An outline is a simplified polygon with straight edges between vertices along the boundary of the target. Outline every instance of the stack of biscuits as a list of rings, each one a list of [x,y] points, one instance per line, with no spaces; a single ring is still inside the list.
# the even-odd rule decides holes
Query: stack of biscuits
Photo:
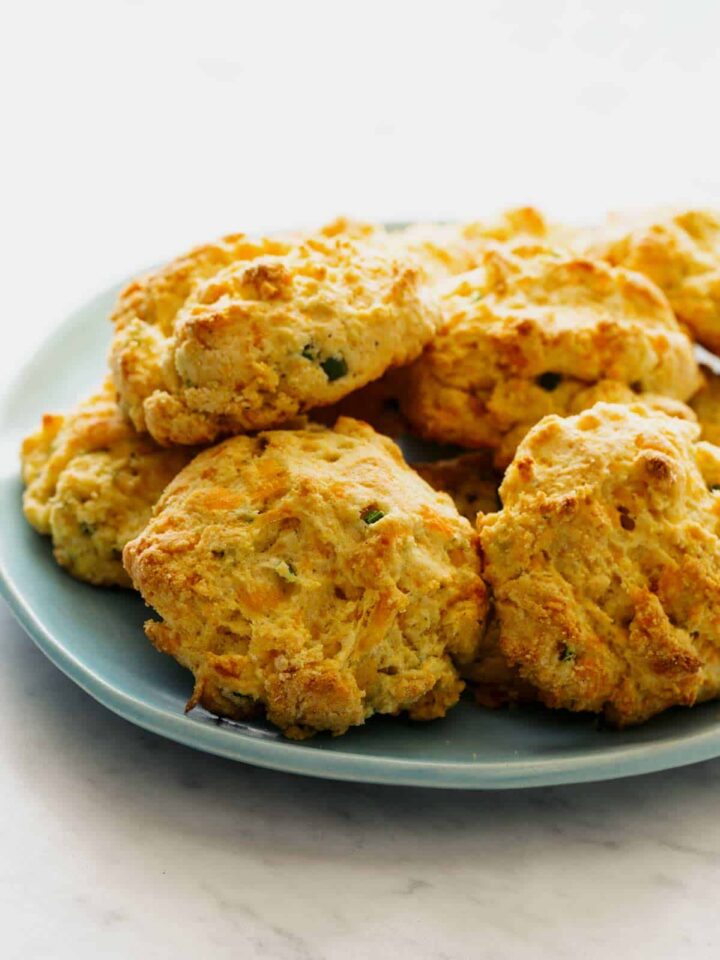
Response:
[[[550,222],[536,210],[521,207],[492,220],[397,230],[341,219],[319,229],[260,238],[237,234],[191,251],[125,288],[113,310],[109,370],[98,391],[67,415],[48,414],[22,447],[25,516],[35,529],[51,538],[56,562],[90,585],[135,588],[157,615],[144,626],[151,643],[192,671],[195,683],[188,704],[237,721],[261,714],[293,739],[324,731],[339,735],[378,713],[428,720],[445,716],[468,686],[481,708],[532,700],[553,709],[595,712],[617,727],[641,722],[669,707],[720,696],[720,446],[720,379],[698,357],[720,349],[720,216],[705,210],[653,212],[580,229]],[[421,463],[407,463],[396,441],[408,435],[441,445]]]

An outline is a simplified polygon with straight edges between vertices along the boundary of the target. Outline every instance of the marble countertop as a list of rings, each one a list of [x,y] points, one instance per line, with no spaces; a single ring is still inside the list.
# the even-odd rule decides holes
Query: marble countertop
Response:
[[[193,751],[140,730],[98,705],[50,664],[0,603],[0,633],[3,651],[0,693],[5,721],[0,746],[2,776],[0,898],[4,960],[114,960],[120,958],[323,960],[484,958],[549,960],[717,957],[717,883],[720,878],[720,761],[650,776],[600,784],[510,792],[467,793],[332,783],[261,770]]]

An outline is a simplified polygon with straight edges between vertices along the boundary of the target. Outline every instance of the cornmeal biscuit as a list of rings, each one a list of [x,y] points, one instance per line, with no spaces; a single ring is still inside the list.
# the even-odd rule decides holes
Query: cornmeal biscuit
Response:
[[[153,506],[169,481],[189,462],[195,451],[188,449],[162,449],[147,436],[139,436],[118,410],[111,382],[107,382],[102,391],[80,404],[73,413],[66,415],[45,414],[39,431],[24,440],[21,451],[22,472],[25,485],[23,507],[26,518],[39,533],[51,536],[56,560],[75,577],[96,585],[130,586],[130,580],[123,567],[121,556],[125,543],[137,535],[150,517]]]
[[[163,619],[146,623],[146,632],[157,648],[170,654],[195,674],[195,687],[188,709],[199,703],[218,715],[239,719],[263,705],[271,722],[295,739],[323,729],[339,735],[373,714],[407,711],[414,720],[440,717],[456,702],[463,687],[451,658],[461,664],[471,661],[477,648],[486,602],[473,529],[446,496],[435,492],[407,466],[394,443],[358,421],[342,417],[332,431],[318,424],[233,438],[199,455],[167,489],[146,529],[124,549],[124,562],[137,588]]]
[[[702,439],[720,446],[720,376],[706,367],[702,367],[704,382],[701,388],[689,401],[689,405],[695,413],[702,431]]]
[[[263,257],[284,255],[291,249],[291,243],[274,238],[254,240],[243,234],[233,234],[213,243],[197,247],[161,268],[130,283],[120,294],[111,318],[115,331],[110,358],[114,378],[124,409],[138,430],[145,431],[143,402],[156,391],[163,389],[165,378],[163,367],[167,344],[173,333],[178,314],[196,287],[234,263],[250,263]]]
[[[540,699],[550,707],[601,713],[617,725],[636,724],[673,705],[690,705],[720,694],[720,495],[712,489],[720,472],[720,448],[698,440],[700,431],[697,423],[664,415],[646,405],[600,405],[567,419],[551,415],[533,428],[522,442],[501,486],[502,512],[478,517],[485,578],[490,586],[499,630],[499,647],[511,665],[537,689]]]
[[[619,215],[612,216],[603,228],[580,233],[576,244],[593,256],[602,257],[612,264],[621,265],[646,275],[664,291],[679,320],[686,324],[695,340],[714,351],[720,352],[720,215],[712,210],[691,209],[682,211],[656,211],[631,217]]]
[[[472,270],[478,266],[489,244],[494,241],[515,241],[523,237],[537,241],[546,237],[550,229],[543,215],[532,207],[521,207],[507,210],[493,221],[437,224],[413,224],[403,229],[389,234],[389,244],[400,252],[411,256],[422,265],[428,278],[433,282]]]
[[[441,300],[447,322],[417,362],[409,368],[401,402],[404,414],[421,436],[467,447],[495,449],[496,466],[506,466],[526,431],[546,414],[573,414],[601,400],[613,402],[633,401],[641,392],[686,401],[702,383],[691,342],[679,326],[663,294],[643,276],[540,246],[494,247],[485,254],[482,267],[448,284]]]
[[[390,367],[411,362],[435,333],[441,319],[437,300],[424,284],[421,267],[390,254],[381,243],[357,238],[358,229],[344,223],[304,238],[252,241],[235,239],[212,247],[212,254],[193,255],[128,288],[121,297],[114,317],[117,329],[110,359],[122,403],[138,430],[148,430],[162,445],[208,443],[223,435],[277,425],[308,409],[331,404],[380,376]],[[163,289],[165,309],[157,312],[155,287]],[[215,271],[215,264],[225,257],[229,261]],[[182,265],[190,258],[192,270]]]

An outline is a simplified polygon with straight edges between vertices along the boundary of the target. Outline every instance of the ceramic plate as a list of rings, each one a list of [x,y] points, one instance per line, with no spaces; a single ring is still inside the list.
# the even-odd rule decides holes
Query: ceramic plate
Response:
[[[688,710],[672,710],[640,728],[619,732],[600,729],[594,719],[533,708],[490,712],[463,701],[446,719],[425,725],[394,718],[377,718],[339,738],[322,735],[302,743],[290,742],[261,722],[241,724],[219,721],[199,708],[186,716],[182,711],[191,689],[191,675],[151,647],[141,629],[148,612],[138,596],[129,591],[99,590],[75,581],[54,564],[48,540],[35,534],[21,517],[17,451],[21,435],[36,427],[41,412],[68,407],[101,383],[109,336],[107,316],[118,289],[110,289],[73,313],[22,370],[0,406],[3,475],[0,485],[0,572],[4,593],[14,613],[38,646],[64,673],[105,706],[138,725],[198,749],[261,766],[321,777],[368,782],[474,789],[518,787],[607,779],[683,765],[720,755],[720,702]]]

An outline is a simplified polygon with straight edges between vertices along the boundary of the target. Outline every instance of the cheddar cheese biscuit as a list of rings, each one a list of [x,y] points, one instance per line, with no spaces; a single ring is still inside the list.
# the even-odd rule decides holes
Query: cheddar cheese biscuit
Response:
[[[663,294],[643,276],[540,246],[526,244],[513,247],[496,246],[485,254],[482,267],[449,283],[443,293],[444,326],[419,359],[409,368],[402,400],[403,411],[414,428],[427,438],[468,447],[494,449],[497,467],[506,466],[526,431],[546,414],[573,414],[599,401],[630,402],[640,394],[661,395],[673,400],[687,400],[702,383],[690,340],[680,328]]]
[[[664,291],[679,320],[686,325],[697,341],[715,352],[720,352],[720,215],[711,209],[691,209],[686,210],[654,211],[633,216],[613,215],[602,228],[579,233],[576,245],[592,256],[601,257],[612,263],[644,274]]]
[[[147,430],[163,445],[207,443],[224,435],[276,426],[307,410],[335,403],[351,392],[380,377],[389,368],[411,362],[434,335],[440,321],[439,304],[424,282],[421,268],[388,252],[384,245],[358,236],[347,227],[298,239],[251,241],[235,238],[210,248],[213,254],[194,254],[131,286],[122,294],[114,315],[116,331],[110,359],[121,401],[138,430]],[[157,287],[163,291],[162,310],[156,309]],[[193,268],[181,266],[189,258]]]
[[[191,458],[194,451],[187,449],[162,449],[149,437],[139,435],[118,409],[111,384],[107,383],[101,392],[89,398],[68,415],[45,414],[39,431],[24,440],[21,453],[23,477],[26,487],[23,502],[25,517],[38,532],[51,536],[56,560],[76,578],[98,585],[130,586],[130,581],[122,565],[121,553],[126,542],[137,535],[149,518],[154,504],[167,484]]]
[[[489,245],[493,242],[519,241],[522,237],[537,242],[548,236],[550,229],[543,215],[532,207],[521,207],[507,210],[494,220],[434,224],[430,223],[413,224],[401,230],[389,234],[388,241],[398,252],[410,255],[421,264],[430,282],[436,282],[451,276],[468,272],[478,266]]]
[[[539,698],[550,707],[600,713],[617,725],[636,724],[673,705],[690,705],[720,695],[720,495],[716,489],[720,465],[720,448],[699,440],[700,429],[692,420],[667,416],[643,404],[617,405],[601,404],[568,419],[550,415],[533,428],[522,442],[500,488],[503,510],[478,518],[485,577],[491,590],[499,634],[498,645],[510,666],[537,690]]]
[[[442,716],[456,702],[463,687],[455,665],[471,662],[477,649],[486,602],[473,529],[445,495],[436,493],[406,465],[396,445],[364,424],[342,417],[332,431],[318,424],[233,438],[199,455],[167,489],[146,529],[124,549],[124,562],[137,588],[162,619],[145,625],[151,641],[195,673],[195,686],[189,707],[199,703],[220,716],[240,719],[264,705],[269,720],[293,738],[324,730],[339,734],[376,713],[407,713],[416,720]]]

